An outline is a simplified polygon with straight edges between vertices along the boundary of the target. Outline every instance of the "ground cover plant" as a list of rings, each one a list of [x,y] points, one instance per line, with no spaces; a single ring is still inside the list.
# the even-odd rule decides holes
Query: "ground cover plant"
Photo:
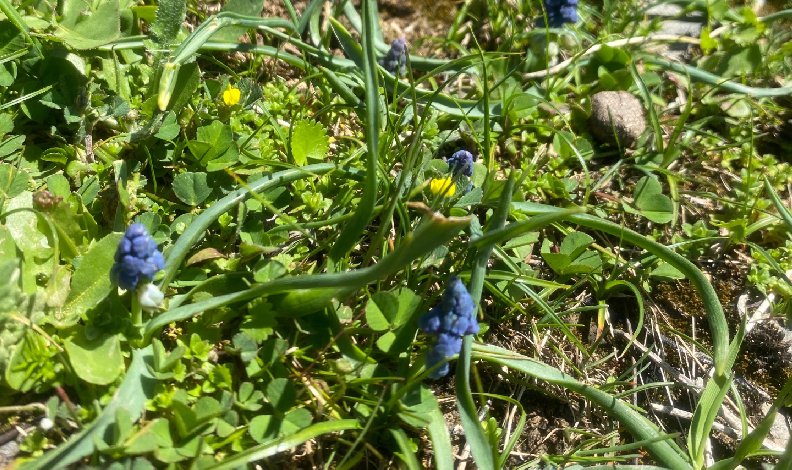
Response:
[[[0,455],[0,464],[12,468],[214,469],[271,468],[689,469],[792,468],[789,420],[792,386],[790,156],[792,149],[792,3],[746,4],[724,0],[679,2],[675,15],[701,25],[696,34],[670,34],[651,1],[467,0],[462,2],[193,0],[0,0]]]

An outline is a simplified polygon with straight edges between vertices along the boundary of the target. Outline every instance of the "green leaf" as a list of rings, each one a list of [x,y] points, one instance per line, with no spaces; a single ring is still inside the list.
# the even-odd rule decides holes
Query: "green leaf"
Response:
[[[635,190],[635,204],[643,216],[656,223],[667,223],[671,221],[673,217],[673,204],[669,197],[662,194],[662,187],[658,180],[649,176],[644,176],[637,184]]]
[[[81,263],[72,276],[71,290],[64,309],[68,316],[77,315],[99,304],[114,288],[109,277],[109,272],[114,262],[114,255],[123,234],[119,233],[113,233],[106,236],[101,240],[94,243],[83,257]]]
[[[95,449],[94,439],[100,440],[104,438],[105,430],[115,421],[117,410],[123,407],[129,411],[130,418],[133,422],[141,416],[146,401],[154,397],[154,390],[156,382],[147,370],[146,364],[152,364],[151,347],[132,351],[132,360],[126,375],[110,401],[99,416],[79,433],[72,435],[66,443],[47,453],[35,460],[22,465],[18,470],[31,470],[45,468],[65,468],[71,464],[91,454]]]
[[[0,158],[5,157],[17,151],[23,146],[26,136],[22,135],[11,135],[6,138],[0,145]]]
[[[4,164],[0,164],[0,198],[14,198],[23,192],[27,187],[29,179],[28,173],[25,171],[19,170],[12,165],[3,163]]]
[[[87,338],[84,329],[79,329],[76,335],[64,341],[64,345],[75,373],[83,380],[89,383],[100,385],[106,385],[112,383],[124,371],[124,362],[121,352],[119,336],[115,335],[106,335],[92,340]]]
[[[663,282],[669,282],[673,280],[682,279],[685,277],[683,273],[673,266],[665,262],[661,262],[656,268],[651,271],[650,276],[659,280]]]
[[[151,30],[154,34],[155,40],[159,46],[167,47],[175,41],[185,18],[186,12],[187,2],[183,0],[161,0],[158,4],[156,12],[156,20],[151,26]]]
[[[50,176],[46,180],[48,189],[54,196],[59,197],[67,198],[71,193],[71,189],[70,184],[67,178],[61,174],[55,174]]]
[[[280,433],[286,436],[291,435],[306,427],[310,426],[312,421],[312,415],[306,408],[297,408],[286,413],[280,428]]]
[[[61,39],[72,48],[81,50],[90,49],[110,43],[120,36],[120,13],[118,0],[101,0],[97,3],[86,0],[65,0],[63,7],[63,16],[54,35]],[[92,8],[96,4],[96,9]]]
[[[209,125],[198,128],[197,133],[196,140],[188,141],[188,146],[194,159],[202,165],[207,167],[213,162],[217,165],[221,165],[234,163],[238,157],[237,147],[233,142],[233,132],[229,126],[215,120]],[[214,168],[207,168],[208,171],[213,171]],[[222,169],[222,166],[214,170]]]
[[[360,423],[355,419],[344,419],[314,424],[290,436],[246,449],[202,470],[231,470],[245,467],[247,463],[254,462],[276,454],[288,451],[320,435],[347,430],[360,429]],[[250,423],[254,421],[264,416],[257,416]]]
[[[200,84],[200,72],[197,63],[190,63],[180,67],[175,79],[176,80],[168,105],[166,109],[171,110],[178,113],[193,97]]]
[[[265,1],[259,0],[228,0],[222,7],[221,12],[231,12],[247,16],[258,16],[261,14]],[[212,39],[216,41],[226,41],[235,42],[249,30],[242,27],[232,27],[224,28],[214,34]]]
[[[155,137],[165,140],[173,140],[179,135],[181,128],[174,111],[169,111],[165,117],[156,134]]]
[[[291,148],[293,157],[296,164],[300,166],[308,164],[308,160],[315,160],[320,161],[325,159],[329,150],[329,141],[324,128],[319,122],[305,120],[298,123],[294,128],[291,140]]]
[[[173,185],[173,190],[177,197],[185,204],[192,206],[196,206],[201,203],[211,194],[212,190],[207,181],[207,174],[202,172],[198,173],[186,172],[178,175],[174,178]]]
[[[736,46],[732,46],[721,59],[714,73],[724,78],[728,78],[740,76],[744,74],[753,74],[761,65],[763,61],[763,57],[761,49],[757,43],[743,48]]]
[[[277,435],[279,428],[277,420],[271,415],[258,415],[252,419],[249,425],[248,431],[250,435],[256,442],[261,443],[274,439]]]
[[[254,275],[254,280],[260,283],[267,282],[281,277],[286,274],[286,268],[280,262],[273,260],[267,260],[262,267],[256,266],[256,271]]]
[[[296,389],[289,379],[283,378],[275,378],[267,385],[265,395],[270,403],[275,409],[277,411],[284,413],[294,405],[296,398]]]
[[[396,295],[390,292],[378,292],[373,295],[366,304],[366,317],[369,327],[376,331],[384,331],[390,328],[399,311],[398,299]]]

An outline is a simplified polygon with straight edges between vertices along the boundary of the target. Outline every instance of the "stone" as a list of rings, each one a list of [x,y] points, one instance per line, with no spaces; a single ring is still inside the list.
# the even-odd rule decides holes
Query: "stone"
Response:
[[[644,115],[644,109],[640,100],[632,94],[622,91],[604,91],[594,94],[591,98],[591,114],[589,122],[591,131],[595,138],[603,143],[616,144],[615,133],[621,146],[625,148],[632,147],[646,129],[647,125]]]

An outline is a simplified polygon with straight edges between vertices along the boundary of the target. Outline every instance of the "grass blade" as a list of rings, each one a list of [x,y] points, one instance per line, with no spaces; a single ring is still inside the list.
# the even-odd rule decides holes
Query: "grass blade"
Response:
[[[332,171],[339,171],[352,178],[362,179],[364,173],[352,168],[338,166],[334,164],[315,164],[296,169],[285,170],[262,178],[244,188],[237,190],[216,202],[199,216],[195,220],[178,239],[169,253],[166,263],[163,277],[159,287],[163,292],[175,277],[177,270],[194,244],[200,239],[207,228],[219,217],[251,197],[252,193],[259,193],[299,179],[328,173]]]
[[[607,233],[646,250],[668,263],[683,273],[695,287],[701,296],[707,316],[713,340],[713,356],[717,375],[724,376],[729,368],[729,332],[722,306],[716,293],[709,281],[697,267],[684,257],[666,247],[622,226],[591,215],[581,214],[564,216],[565,220]],[[527,214],[539,214],[557,211],[556,207],[527,202],[514,202],[511,206]]]
[[[363,29],[362,33],[363,51],[363,69],[365,88],[365,114],[367,158],[366,163],[366,176],[362,196],[354,217],[343,229],[337,241],[329,253],[329,265],[334,266],[347,253],[352,249],[372,218],[377,199],[378,184],[377,175],[380,125],[379,124],[379,106],[380,102],[378,72],[375,52],[374,35],[374,25],[379,19],[375,17],[376,9],[371,9],[371,2],[363,1]]]
[[[531,376],[566,388],[582,395],[600,407],[607,411],[609,416],[619,420],[623,426],[627,428],[635,439],[646,441],[646,449],[653,458],[661,464],[675,470],[691,470],[691,466],[662,436],[655,425],[623,402],[596,388],[579,382],[555,368],[545,364],[496,346],[475,344],[473,348],[473,357],[502,365]]]
[[[792,215],[786,207],[785,205],[773,188],[766,175],[764,178],[764,185],[767,192],[776,208],[777,209],[782,220],[786,226],[788,231],[792,234]]]
[[[338,420],[318,423],[301,430],[287,437],[252,447],[236,454],[210,467],[204,467],[204,470],[221,470],[245,468],[247,464],[283,452],[290,450],[304,443],[321,435],[350,430],[360,429],[359,421],[352,419]]]

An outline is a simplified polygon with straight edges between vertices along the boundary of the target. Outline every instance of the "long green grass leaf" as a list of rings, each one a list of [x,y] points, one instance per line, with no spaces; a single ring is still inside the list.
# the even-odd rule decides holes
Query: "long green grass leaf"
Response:
[[[259,193],[285,184],[300,179],[328,173],[332,171],[337,171],[349,178],[362,179],[365,175],[358,170],[333,164],[315,164],[296,169],[285,170],[262,178],[248,185],[248,187],[237,190],[214,203],[210,208],[200,214],[178,239],[169,253],[167,258],[163,277],[160,283],[160,289],[164,291],[174,278],[179,267],[194,244],[198,242],[210,225],[219,217],[251,197],[252,193]]]
[[[360,429],[359,421],[352,419],[339,420],[317,423],[286,437],[249,448],[225,459],[217,464],[204,468],[204,470],[224,470],[244,468],[250,463],[290,450],[304,443],[321,435],[344,431]]]
[[[583,214],[574,214],[563,217],[564,219],[587,227],[607,233],[646,250],[678,269],[689,279],[701,296],[707,316],[712,335],[714,360],[717,374],[724,375],[729,368],[727,364],[729,355],[729,332],[722,306],[714,289],[704,274],[692,263],[684,257],[666,247],[631,230],[609,221],[594,216]],[[527,202],[516,202],[511,205],[516,209],[528,214],[540,214],[557,211],[556,207]]]
[[[363,1],[363,29],[362,33],[363,51],[363,72],[365,88],[366,161],[366,176],[362,195],[353,219],[344,227],[338,239],[329,253],[329,263],[334,265],[353,248],[371,220],[377,200],[378,185],[377,170],[379,163],[379,135],[380,131],[379,116],[380,93],[374,39],[374,24],[379,21],[376,16],[376,9],[372,10],[371,2]]]
[[[531,376],[566,388],[582,395],[606,411],[608,415],[618,420],[632,434],[635,439],[646,441],[646,449],[654,460],[667,467],[676,470],[691,470],[690,463],[683,458],[662,436],[656,426],[625,403],[594,387],[583,384],[553,367],[507,350],[496,346],[475,344],[473,348],[473,357],[502,365]]]

